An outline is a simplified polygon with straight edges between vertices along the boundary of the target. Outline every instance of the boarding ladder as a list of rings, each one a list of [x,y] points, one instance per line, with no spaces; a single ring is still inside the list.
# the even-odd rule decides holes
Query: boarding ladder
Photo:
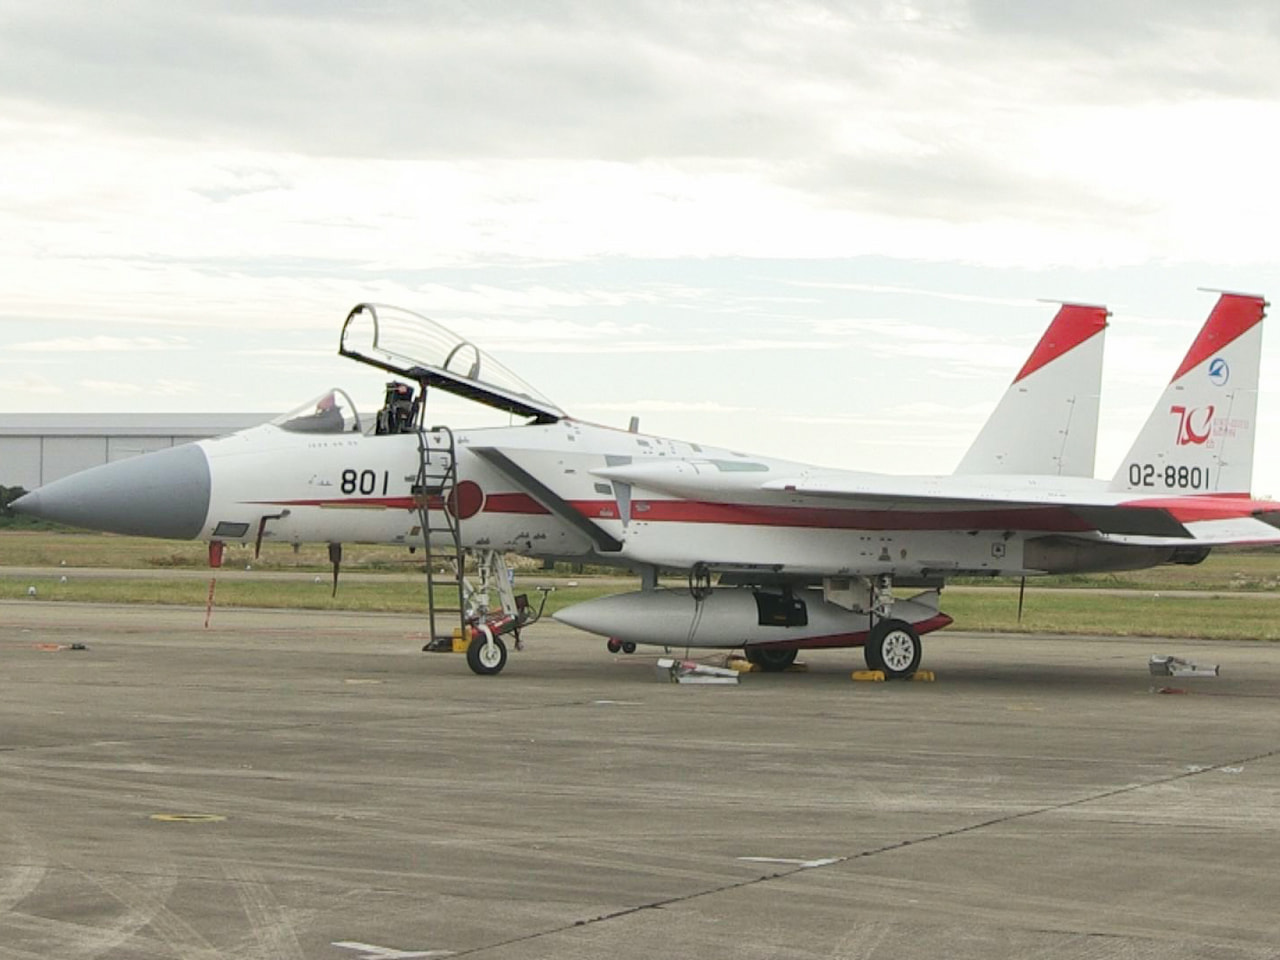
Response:
[[[457,460],[453,433],[447,426],[438,426],[427,429],[418,423],[419,466],[412,490],[417,509],[424,550],[429,628],[429,640],[424,650],[451,643],[452,624],[440,623],[443,614],[456,614],[461,637],[467,637],[467,587],[464,576],[465,553],[461,537],[461,521],[457,514]],[[437,590],[438,583],[451,602],[456,596],[456,605],[441,605]],[[439,565],[453,570],[447,580],[436,570]]]

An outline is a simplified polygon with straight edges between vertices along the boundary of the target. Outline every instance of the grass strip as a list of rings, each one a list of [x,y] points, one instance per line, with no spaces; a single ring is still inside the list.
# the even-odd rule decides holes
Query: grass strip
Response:
[[[944,593],[943,609],[955,619],[954,629],[973,631],[1280,641],[1280,600],[1257,598],[1242,603],[1230,597],[1195,597],[1164,593],[1141,596],[1106,596],[1079,590],[1028,589],[1022,620],[1018,619],[1016,592]],[[320,583],[238,580],[218,582],[215,605],[285,609],[365,611],[426,614],[425,585],[402,582],[342,582],[336,598],[330,596],[331,583],[324,577]],[[0,576],[0,599],[25,599],[31,602],[86,602],[205,605],[209,582],[205,580],[71,579],[67,583]],[[547,614],[572,604],[620,591],[617,584],[593,584],[588,580],[575,587],[558,589],[549,596]],[[436,595],[441,606],[452,606],[457,599],[440,590]],[[538,603],[538,593],[528,592],[532,603]],[[27,597],[31,585],[36,586],[36,597]]]

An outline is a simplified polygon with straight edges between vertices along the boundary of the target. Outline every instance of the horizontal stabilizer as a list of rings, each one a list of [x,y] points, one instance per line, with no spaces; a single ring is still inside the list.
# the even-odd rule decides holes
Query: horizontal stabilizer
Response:
[[[1275,528],[1280,529],[1280,508],[1273,510],[1259,511],[1254,514],[1255,518]]]
[[[1070,511],[1103,534],[1173,538],[1188,538],[1192,536],[1189,530],[1166,510],[1158,508],[1115,506],[1074,506]]]

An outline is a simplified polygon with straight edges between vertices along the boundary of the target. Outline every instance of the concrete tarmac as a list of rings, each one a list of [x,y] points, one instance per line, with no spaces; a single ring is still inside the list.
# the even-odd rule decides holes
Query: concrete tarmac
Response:
[[[1280,954],[1280,645],[932,634],[924,643],[937,683],[852,683],[861,651],[814,652],[807,673],[748,674],[737,687],[678,686],[655,680],[654,653],[612,657],[598,640],[552,623],[534,625],[500,677],[474,677],[461,655],[421,654],[422,620],[399,616],[218,609],[206,631],[203,609],[60,604],[36,600],[0,603],[0,958],[373,958],[455,956],[506,958],[1256,958]],[[1151,678],[1146,662],[1154,652],[1222,665],[1216,679]]]

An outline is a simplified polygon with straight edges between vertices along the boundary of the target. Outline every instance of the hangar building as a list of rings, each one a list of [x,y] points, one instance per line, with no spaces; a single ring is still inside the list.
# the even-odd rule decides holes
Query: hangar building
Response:
[[[192,441],[226,434],[272,419],[273,414],[231,413],[78,413],[74,414],[0,414],[0,486],[19,487],[29,490],[89,467]]]

